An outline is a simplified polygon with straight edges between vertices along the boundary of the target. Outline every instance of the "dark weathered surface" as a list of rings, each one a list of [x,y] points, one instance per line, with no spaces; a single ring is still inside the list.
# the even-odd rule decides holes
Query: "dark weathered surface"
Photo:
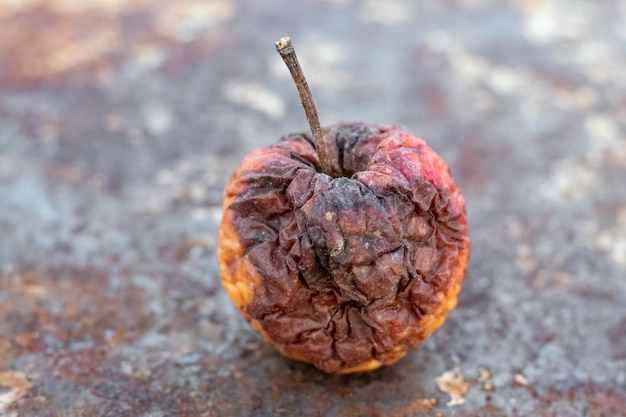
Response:
[[[626,9],[621,1],[458,0],[445,2],[367,1],[272,2],[201,0],[147,2],[142,0],[103,1],[94,5],[59,0],[23,2],[0,1],[0,415],[45,416],[294,415],[363,416],[435,414],[462,416],[625,416],[626,412],[626,80]],[[306,128],[298,98],[272,42],[284,35],[292,36],[320,108],[323,125],[347,119],[401,125],[426,140],[448,163],[467,200],[473,254],[458,307],[430,340],[395,365],[363,376],[327,376],[311,367],[283,359],[246,326],[220,288],[214,251],[223,185],[242,155],[289,132]],[[449,396],[439,391],[434,379],[458,366],[469,383],[465,404],[448,407]]]

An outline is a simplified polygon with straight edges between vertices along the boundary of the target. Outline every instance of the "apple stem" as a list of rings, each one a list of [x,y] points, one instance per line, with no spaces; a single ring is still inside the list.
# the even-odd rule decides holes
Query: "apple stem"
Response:
[[[289,70],[299,93],[301,100],[314,140],[316,150],[319,156],[322,171],[330,176],[332,171],[328,162],[327,155],[317,109],[315,102],[303,72],[296,55],[295,50],[291,43],[290,37],[283,37],[275,43],[276,49],[282,58]]]

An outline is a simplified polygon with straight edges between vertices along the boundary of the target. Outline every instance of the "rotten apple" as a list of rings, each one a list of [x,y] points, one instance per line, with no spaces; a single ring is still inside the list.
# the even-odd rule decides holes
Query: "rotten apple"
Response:
[[[442,324],[448,312],[455,307],[469,257],[469,244],[464,200],[445,162],[423,141],[397,127],[359,123],[345,123],[320,129],[314,103],[289,39],[283,37],[276,46],[293,75],[313,132],[286,135],[276,144],[255,150],[246,156],[229,179],[224,191],[223,218],[219,230],[218,258],[223,286],[237,308],[255,330],[287,357],[310,363],[325,371],[345,373],[371,370],[395,362],[420,343]]]

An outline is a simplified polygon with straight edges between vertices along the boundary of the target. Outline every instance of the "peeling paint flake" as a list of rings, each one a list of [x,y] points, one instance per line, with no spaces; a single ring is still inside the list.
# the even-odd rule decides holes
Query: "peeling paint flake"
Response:
[[[574,3],[560,0],[550,0],[537,3],[541,6],[528,9],[530,11],[524,23],[524,33],[529,40],[541,43],[546,43],[566,39],[573,39],[580,38],[586,31],[589,20],[588,11],[581,2]]]
[[[155,135],[162,135],[167,133],[172,128],[174,121],[174,116],[172,111],[166,106],[160,103],[152,102],[153,103],[148,103],[143,106],[142,110],[144,118],[144,122],[149,132]]]
[[[549,201],[561,203],[584,197],[588,189],[594,184],[595,178],[594,172],[590,167],[573,157],[564,157],[552,163],[551,171],[548,178],[543,177],[537,180],[538,184],[538,188],[542,197]]]
[[[163,12],[159,14],[159,26],[166,32],[179,39],[188,41],[196,38],[201,35],[203,31],[220,23],[230,18],[235,13],[235,8],[232,1],[224,0],[182,0],[184,1],[166,2]]]
[[[24,373],[15,371],[5,371],[0,373],[0,388],[8,388],[9,390],[5,392],[0,389],[0,415],[3,415],[14,402],[25,396],[28,390],[32,385],[32,384]]]
[[[384,24],[389,25],[399,24],[407,22],[411,20],[413,16],[413,10],[414,4],[410,2],[401,0],[388,0],[383,2],[376,0],[368,0],[362,3],[360,14],[361,18],[367,22]]]
[[[224,86],[222,91],[225,98],[233,103],[245,106],[262,113],[272,118],[280,118],[284,116],[285,112],[285,105],[282,99],[259,84],[251,83],[229,83]]]
[[[441,376],[437,377],[435,381],[438,389],[443,392],[448,394],[450,397],[450,401],[446,404],[449,407],[460,405],[465,403],[464,395],[466,394],[470,384],[464,380],[464,376],[462,370],[457,367],[450,371],[444,372]]]

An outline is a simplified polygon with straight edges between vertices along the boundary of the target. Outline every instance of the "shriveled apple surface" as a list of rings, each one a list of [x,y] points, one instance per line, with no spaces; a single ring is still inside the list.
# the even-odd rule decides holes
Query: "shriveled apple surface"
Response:
[[[59,0],[19,2],[0,0],[0,416],[412,416],[416,415],[495,416],[626,416],[626,127],[624,29],[626,11],[620,1],[385,1],[266,2],[213,0],[175,2],[130,0],[77,3]],[[245,153],[307,128],[298,98],[272,43],[286,34],[293,38],[317,101],[323,125],[346,121],[399,125],[424,140],[447,161],[466,201],[472,252],[459,303],[439,330],[397,364],[364,374],[336,376],[282,357],[246,325],[221,288],[215,253],[224,184]]]

